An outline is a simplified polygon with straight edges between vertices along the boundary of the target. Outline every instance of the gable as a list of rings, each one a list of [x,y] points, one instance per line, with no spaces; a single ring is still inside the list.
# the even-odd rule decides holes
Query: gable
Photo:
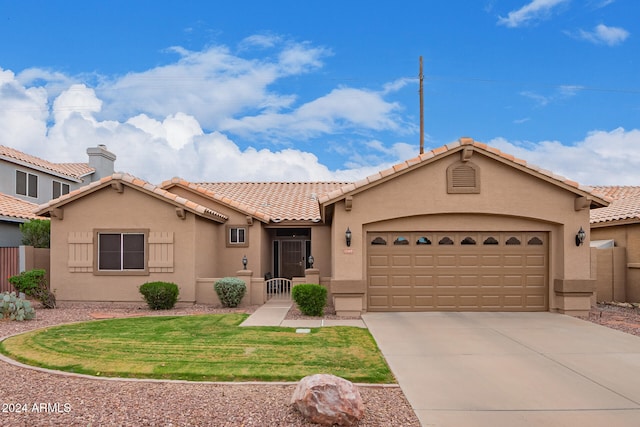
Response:
[[[213,210],[160,188],[145,181],[127,174],[117,173],[78,189],[49,202],[39,206],[37,215],[52,216],[63,219],[65,208],[80,200],[86,199],[93,194],[104,190],[122,194],[132,192],[141,197],[148,197],[173,208],[178,217],[184,218],[185,212],[190,212],[198,216],[221,223],[227,221],[227,217]],[[106,203],[101,207],[108,211],[114,208],[109,203]]]
[[[344,203],[345,207],[354,206],[364,199],[369,203],[368,208],[383,209],[393,206],[405,212],[423,211],[430,205],[438,206],[437,211],[463,211],[470,208],[466,203],[472,203],[472,211],[494,213],[501,210],[503,205],[508,211],[522,211],[528,209],[556,209],[549,198],[551,194],[561,194],[563,206],[569,205],[578,210],[590,207],[606,206],[608,202],[588,188],[556,175],[468,138],[463,138],[459,142],[439,148],[332,192],[319,200],[324,220],[328,219],[336,203]],[[512,209],[515,203],[519,209]]]

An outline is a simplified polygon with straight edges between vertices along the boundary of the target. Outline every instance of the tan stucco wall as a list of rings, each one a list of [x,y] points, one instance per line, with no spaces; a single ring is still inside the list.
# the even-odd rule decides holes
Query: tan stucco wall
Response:
[[[139,285],[149,281],[166,281],[178,284],[180,291],[180,302],[191,302],[195,300],[195,284],[198,268],[204,268],[208,260],[212,258],[213,253],[204,242],[209,238],[216,238],[216,228],[223,226],[211,221],[197,220],[195,215],[187,212],[185,220],[177,217],[174,206],[126,186],[121,194],[108,186],[64,206],[64,219],[52,218],[51,231],[52,248],[51,253],[51,289],[55,291],[57,298],[62,301],[110,301],[143,302],[138,290]],[[91,272],[70,272],[68,265],[69,252],[68,237],[70,232],[85,232],[94,233],[97,228],[102,229],[147,229],[153,232],[173,232],[173,245],[174,253],[173,272],[151,273],[147,275],[121,275],[113,276],[95,275]]]
[[[334,281],[366,281],[366,231],[376,230],[401,231],[407,230],[448,231],[466,230],[473,231],[544,231],[549,233],[550,240],[549,279],[549,298],[551,310],[562,309],[564,300],[554,292],[554,280],[590,280],[590,260],[588,243],[576,248],[575,235],[581,226],[588,232],[589,224],[589,210],[575,211],[574,204],[576,194],[476,152],[470,160],[480,168],[481,190],[479,194],[447,194],[447,167],[461,159],[458,153],[421,167],[354,195],[351,211],[346,211],[343,200],[336,204],[333,219],[332,240]],[[353,238],[351,248],[346,247],[344,233],[348,226],[352,232]]]
[[[592,240],[614,240],[615,246],[626,249],[625,295],[625,299],[629,302],[640,302],[640,224],[623,224],[604,227],[597,226],[591,229]]]
[[[268,265],[265,260],[264,245],[267,234],[263,223],[254,219],[250,225],[247,221],[247,214],[215,201],[196,192],[177,186],[168,189],[173,193],[227,216],[228,220],[221,226],[215,241],[216,247],[223,250],[217,251],[216,266],[211,276],[199,276],[203,277],[228,277],[235,276],[236,271],[243,268],[242,261],[243,256],[247,255],[248,263],[247,268],[253,270],[255,275],[260,275],[267,271]],[[249,247],[227,247],[226,226],[240,226],[247,227]],[[268,250],[269,245],[266,244]]]

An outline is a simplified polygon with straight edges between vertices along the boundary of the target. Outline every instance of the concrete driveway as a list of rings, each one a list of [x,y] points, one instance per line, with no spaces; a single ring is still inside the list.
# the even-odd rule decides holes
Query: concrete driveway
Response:
[[[640,338],[568,316],[551,313],[438,313],[367,313],[362,316],[423,426],[582,426],[640,426]]]

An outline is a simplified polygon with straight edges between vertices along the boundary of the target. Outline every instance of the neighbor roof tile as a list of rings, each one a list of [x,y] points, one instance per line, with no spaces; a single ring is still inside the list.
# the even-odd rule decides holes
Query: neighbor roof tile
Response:
[[[0,193],[0,216],[4,217],[29,220],[34,219],[44,219],[35,214],[38,205],[6,194]]]
[[[27,154],[15,149],[6,146],[0,145],[0,159],[4,158],[5,160],[15,162],[26,164],[37,169],[48,171],[55,174],[65,176],[75,180],[78,180],[87,175],[95,172],[95,169],[91,167],[86,163],[55,163]]]

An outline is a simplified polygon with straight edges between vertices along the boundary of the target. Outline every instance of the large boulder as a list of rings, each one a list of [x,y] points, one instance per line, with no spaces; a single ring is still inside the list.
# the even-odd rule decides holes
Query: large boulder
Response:
[[[302,414],[306,418],[315,423],[329,426],[334,425],[351,426],[364,416],[364,406],[359,392],[356,386],[348,380],[329,374],[317,374],[305,377],[300,381],[293,394],[291,402]]]

